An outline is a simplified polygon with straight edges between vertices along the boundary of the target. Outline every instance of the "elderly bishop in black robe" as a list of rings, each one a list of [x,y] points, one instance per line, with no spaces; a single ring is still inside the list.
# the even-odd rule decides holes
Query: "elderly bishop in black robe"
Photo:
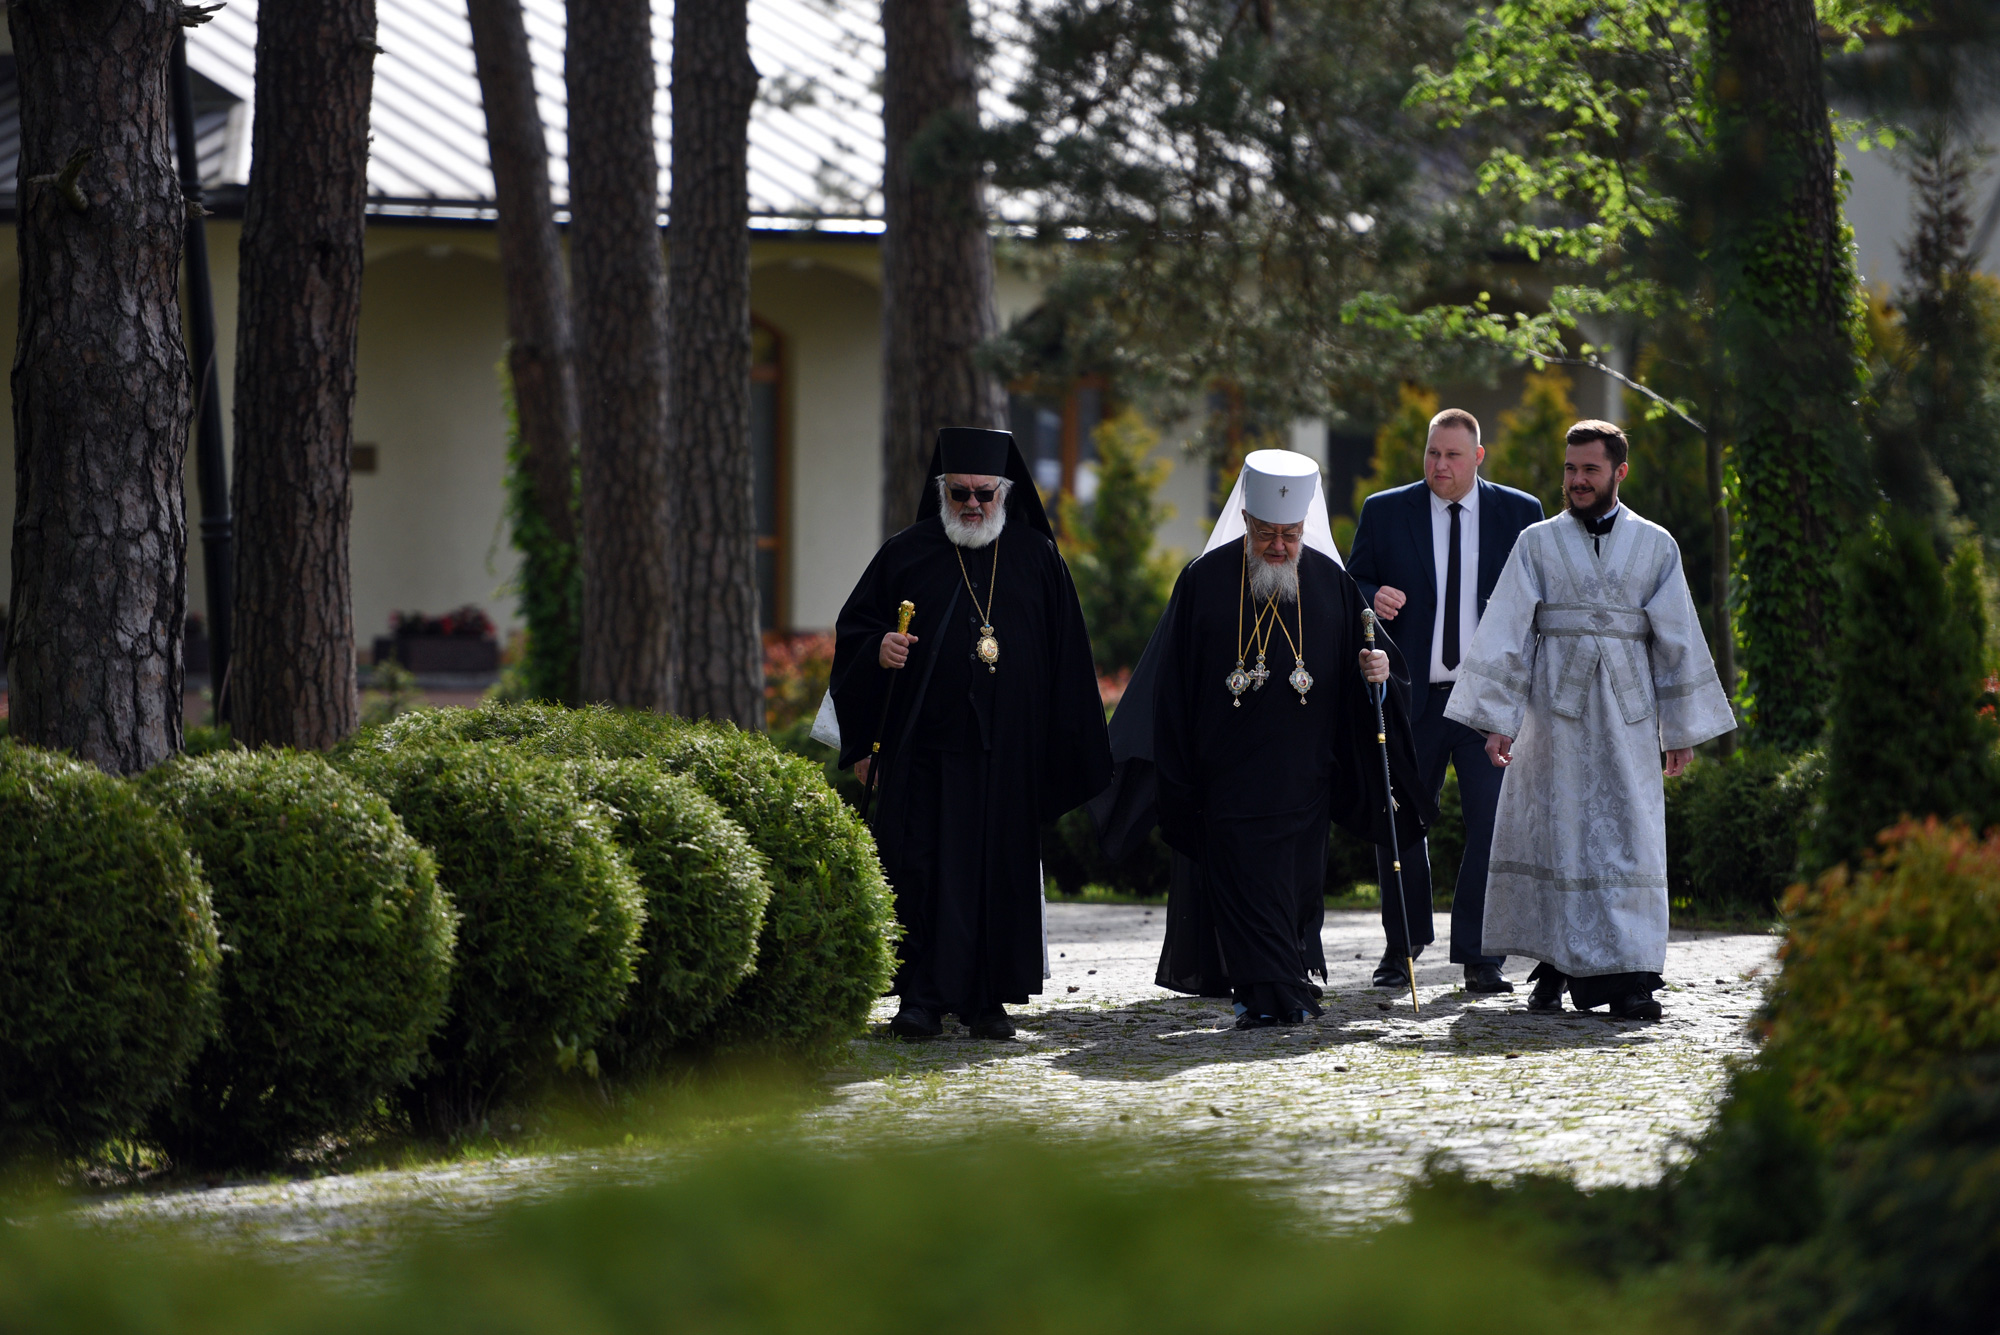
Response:
[[[1040,993],[1048,972],[1039,827],[1096,795],[1109,782],[1111,765],[1103,708],[1079,599],[1026,466],[1008,432],[949,427],[942,431],[915,521],[882,546],[838,617],[831,694],[841,737],[840,764],[877,768],[874,834],[904,932],[893,990],[901,1003],[891,1029],[907,1038],[935,1036],[946,1013],[957,1013],[976,1037],[1005,1039],[1015,1032],[1004,1006]],[[908,634],[897,632],[898,606],[907,599],[917,609]]]
[[[1358,588],[1342,566],[1306,540],[1324,521],[1315,505],[1319,472],[1311,458],[1270,449],[1248,455],[1239,484],[1241,540],[1216,545],[1184,570],[1133,682],[1151,713],[1151,756],[1131,748],[1120,783],[1152,767],[1161,835],[1179,854],[1158,981],[1177,990],[1233,996],[1239,1029],[1296,1024],[1322,1013],[1314,974],[1323,980],[1324,875],[1332,821],[1379,843],[1390,843],[1392,819],[1410,842],[1436,816],[1417,777],[1404,700],[1407,678],[1386,639],[1387,653],[1365,650]],[[1393,681],[1385,704],[1396,807],[1383,790],[1382,754],[1368,682]],[[1124,712],[1135,697],[1129,688],[1115,723],[1129,733]]]

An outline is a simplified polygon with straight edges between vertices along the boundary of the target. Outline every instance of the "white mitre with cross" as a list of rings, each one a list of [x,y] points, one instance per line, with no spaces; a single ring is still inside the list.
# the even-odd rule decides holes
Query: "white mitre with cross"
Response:
[[[1280,525],[1305,523],[1303,543],[1344,565],[1333,540],[1318,464],[1308,456],[1291,450],[1267,449],[1247,454],[1235,485],[1223,508],[1203,553],[1242,539],[1246,529],[1242,515],[1245,509],[1263,522]]]

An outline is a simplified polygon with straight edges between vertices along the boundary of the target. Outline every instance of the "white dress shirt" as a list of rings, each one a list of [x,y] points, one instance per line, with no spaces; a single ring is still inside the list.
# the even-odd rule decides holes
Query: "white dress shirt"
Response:
[[[1479,495],[1477,481],[1460,501],[1460,623],[1459,646],[1461,663],[1470,645],[1478,620]],[[1458,669],[1444,666],[1443,653],[1448,561],[1451,529],[1450,504],[1433,492],[1429,493],[1436,594],[1436,606],[1428,680],[1434,684],[1456,682]]]

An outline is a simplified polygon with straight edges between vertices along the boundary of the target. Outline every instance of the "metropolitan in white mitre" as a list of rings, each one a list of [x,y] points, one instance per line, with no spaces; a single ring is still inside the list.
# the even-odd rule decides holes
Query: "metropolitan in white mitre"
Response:
[[[1521,533],[1471,643],[1445,711],[1447,716],[1486,733],[1488,757],[1507,770],[1496,814],[1482,936],[1487,952],[1535,958],[1530,1010],[1560,1011],[1565,988],[1578,1010],[1605,1004],[1620,1017],[1657,1020],[1668,936],[1664,779],[1684,772],[1694,747],[1737,726],[1704,639],[1673,536],[1619,504],[1618,485],[1628,473],[1628,442],[1618,426],[1595,420],[1579,422],[1567,432],[1564,474],[1568,510]]]

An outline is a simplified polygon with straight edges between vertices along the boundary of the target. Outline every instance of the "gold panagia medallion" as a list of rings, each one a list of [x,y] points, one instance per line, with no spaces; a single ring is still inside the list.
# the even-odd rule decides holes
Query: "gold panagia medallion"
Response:
[[[1288,678],[1289,683],[1298,694],[1302,706],[1306,704],[1306,696],[1314,683],[1301,658]]]
[[[1000,657],[1000,646],[992,626],[984,623],[980,629],[980,636],[976,642],[975,651],[979,660],[987,665],[990,673],[997,672],[997,663]]]
[[[1240,658],[1235,667],[1225,678],[1225,686],[1235,698],[1232,702],[1234,707],[1240,707],[1242,694],[1251,687],[1251,676],[1245,669]]]

